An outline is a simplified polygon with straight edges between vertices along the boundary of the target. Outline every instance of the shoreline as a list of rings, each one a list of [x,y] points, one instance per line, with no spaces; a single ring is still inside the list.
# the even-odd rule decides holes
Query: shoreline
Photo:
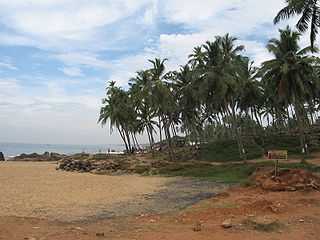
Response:
[[[79,144],[81,145],[75,144],[39,144],[17,143],[8,143],[0,142],[0,152],[3,152],[5,158],[12,158],[18,156],[22,154],[31,154],[36,153],[40,155],[46,152],[50,152],[68,155],[84,152],[92,154],[99,153],[99,152],[104,153],[108,153],[108,151],[121,152],[126,148],[121,144]]]

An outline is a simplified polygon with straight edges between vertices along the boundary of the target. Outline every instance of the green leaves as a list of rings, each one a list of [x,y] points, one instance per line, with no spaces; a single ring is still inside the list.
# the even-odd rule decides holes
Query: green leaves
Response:
[[[310,27],[310,37],[311,47],[314,48],[316,37],[318,33],[320,25],[320,15],[319,0],[286,0],[287,6],[280,10],[276,17],[274,19],[274,24],[278,24],[281,20],[288,19],[297,15],[301,15],[296,25],[298,30],[303,33],[307,31]]]

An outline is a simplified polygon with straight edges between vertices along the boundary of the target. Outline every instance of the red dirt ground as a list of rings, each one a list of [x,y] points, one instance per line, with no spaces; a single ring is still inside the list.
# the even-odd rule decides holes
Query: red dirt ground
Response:
[[[320,240],[320,192],[314,191],[284,192],[269,192],[254,188],[233,188],[227,192],[211,199],[203,201],[183,211],[164,215],[142,216],[126,218],[121,218],[85,223],[67,223],[51,222],[46,220],[6,217],[0,218],[0,239],[7,240],[48,240],[91,240],[95,239],[154,240],[210,240],[214,239],[225,240],[237,240],[241,239],[250,240],[300,240],[304,239],[311,240]],[[262,229],[256,229],[246,221],[255,218],[265,220],[269,222],[277,221],[277,228],[267,232]],[[223,228],[220,224],[229,218],[233,226],[228,229]]]

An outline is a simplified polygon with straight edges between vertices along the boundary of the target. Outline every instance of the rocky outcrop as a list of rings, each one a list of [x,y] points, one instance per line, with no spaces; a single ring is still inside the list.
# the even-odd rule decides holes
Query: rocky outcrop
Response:
[[[0,161],[5,161],[5,158],[3,152],[0,152]]]
[[[56,169],[59,170],[74,172],[81,172],[79,173],[89,172],[95,174],[109,174],[107,175],[131,174],[136,173],[141,174],[149,172],[152,167],[151,163],[140,160],[133,157],[129,157],[116,155],[104,155],[100,154],[98,155],[93,155],[86,157],[82,157],[75,155],[64,158],[59,161]]]
[[[66,157],[67,156],[62,154],[56,153],[52,153],[46,152],[43,154],[34,153],[30,154],[24,154],[24,153],[11,159],[11,161],[58,161]]]
[[[114,160],[110,159],[106,160],[92,160],[94,159],[86,160],[78,160],[71,158],[73,157],[69,157],[64,159],[63,159],[58,162],[57,170],[61,170],[75,172],[90,172],[96,174],[100,174],[129,173],[133,173],[134,171],[130,168],[130,164],[124,159],[120,159]]]
[[[87,172],[89,172],[94,169],[90,161],[86,160],[75,160],[67,158],[60,161],[59,162],[57,168],[62,170],[69,171]]]

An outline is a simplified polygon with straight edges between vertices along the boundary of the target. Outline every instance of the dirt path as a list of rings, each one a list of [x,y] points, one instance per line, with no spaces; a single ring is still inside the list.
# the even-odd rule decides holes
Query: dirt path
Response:
[[[0,239],[7,240],[16,240],[20,239],[31,240],[95,240],[99,239],[118,240],[197,240],[210,240],[214,239],[225,240],[237,240],[241,239],[256,240],[320,240],[320,192],[266,192],[251,188],[236,188],[210,199],[205,200],[178,212],[163,214],[149,214],[131,217],[120,217],[90,222],[70,223],[53,222],[44,220],[25,218],[0,217]],[[271,227],[254,225],[247,221],[251,219],[266,219],[277,224]],[[222,228],[221,223],[229,218],[233,226],[228,229]]]

